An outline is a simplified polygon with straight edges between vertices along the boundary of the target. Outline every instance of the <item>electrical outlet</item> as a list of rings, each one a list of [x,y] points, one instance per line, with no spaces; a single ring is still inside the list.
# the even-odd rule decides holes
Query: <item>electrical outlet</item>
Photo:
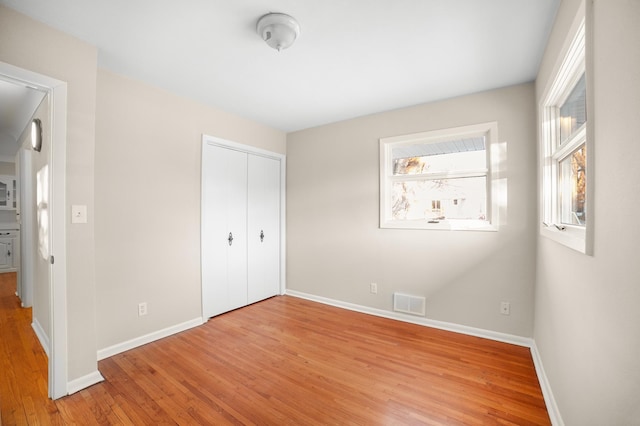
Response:
[[[508,302],[501,302],[500,309],[500,313],[504,315],[510,315],[510,303]]]
[[[139,303],[138,308],[138,316],[142,316],[147,315],[147,303],[145,302],[141,302],[143,303]]]
[[[370,293],[375,294],[377,294],[378,289],[377,288],[377,283],[371,283],[370,286]]]

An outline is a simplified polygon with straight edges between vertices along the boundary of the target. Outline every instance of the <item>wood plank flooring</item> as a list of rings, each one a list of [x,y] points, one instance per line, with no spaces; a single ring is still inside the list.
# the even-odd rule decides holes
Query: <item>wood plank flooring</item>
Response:
[[[0,404],[2,409],[2,424],[103,424],[152,425],[199,424],[315,425],[320,424],[349,425],[459,424],[482,425],[490,424],[539,425],[550,424],[529,350],[521,347],[361,314],[287,296],[277,297],[214,318],[204,325],[101,361],[98,366],[106,381],[54,402],[46,399],[46,384],[40,379],[22,388],[24,369],[46,375],[46,357],[36,354],[37,341],[4,334],[18,323],[18,319],[5,319],[4,290],[1,305],[2,327]],[[15,357],[22,357],[24,352],[34,353],[33,358],[44,365],[20,368],[7,374]],[[21,342],[7,345],[5,339]],[[34,381],[33,374],[25,380]]]
[[[56,406],[47,396],[47,358],[38,341],[31,327],[31,308],[21,308],[16,294],[16,273],[2,273],[0,279],[0,425],[9,425],[38,424],[43,418],[46,424],[55,423]],[[62,424],[61,419],[58,415],[58,424]]]

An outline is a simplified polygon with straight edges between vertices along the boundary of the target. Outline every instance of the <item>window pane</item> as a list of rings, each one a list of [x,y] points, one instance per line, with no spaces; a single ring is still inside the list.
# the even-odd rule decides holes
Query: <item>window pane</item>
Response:
[[[394,147],[392,152],[393,170],[393,175],[404,175],[481,169],[486,168],[486,158],[485,137],[477,137],[434,143],[424,143]]]
[[[394,220],[431,220],[435,221],[448,219],[467,220],[486,220],[487,216],[486,177],[465,178],[432,180],[427,179],[414,181],[397,182],[393,183],[392,192],[392,216]]]
[[[586,85],[585,74],[583,73],[581,78],[571,92],[568,98],[560,108],[560,139],[561,143],[565,141],[587,121],[586,100]]]
[[[5,182],[0,181],[0,206],[6,207],[8,202],[8,198],[7,194],[8,186]]]
[[[563,224],[580,225],[585,226],[586,220],[586,146],[582,145],[579,149],[575,151],[560,162],[560,169],[562,186],[561,197],[561,219]]]

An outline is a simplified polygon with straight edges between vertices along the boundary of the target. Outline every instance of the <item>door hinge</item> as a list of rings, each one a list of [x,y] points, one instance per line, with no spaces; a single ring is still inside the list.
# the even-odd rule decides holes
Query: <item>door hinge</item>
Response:
[[[54,262],[54,257],[52,254],[50,257],[50,264],[52,264],[53,266]]]

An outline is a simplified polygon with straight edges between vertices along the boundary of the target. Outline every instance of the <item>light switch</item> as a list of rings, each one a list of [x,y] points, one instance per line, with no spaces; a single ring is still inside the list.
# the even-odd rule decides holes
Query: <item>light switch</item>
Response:
[[[72,223],[87,223],[87,206],[85,205],[72,205],[71,213],[72,215]]]

